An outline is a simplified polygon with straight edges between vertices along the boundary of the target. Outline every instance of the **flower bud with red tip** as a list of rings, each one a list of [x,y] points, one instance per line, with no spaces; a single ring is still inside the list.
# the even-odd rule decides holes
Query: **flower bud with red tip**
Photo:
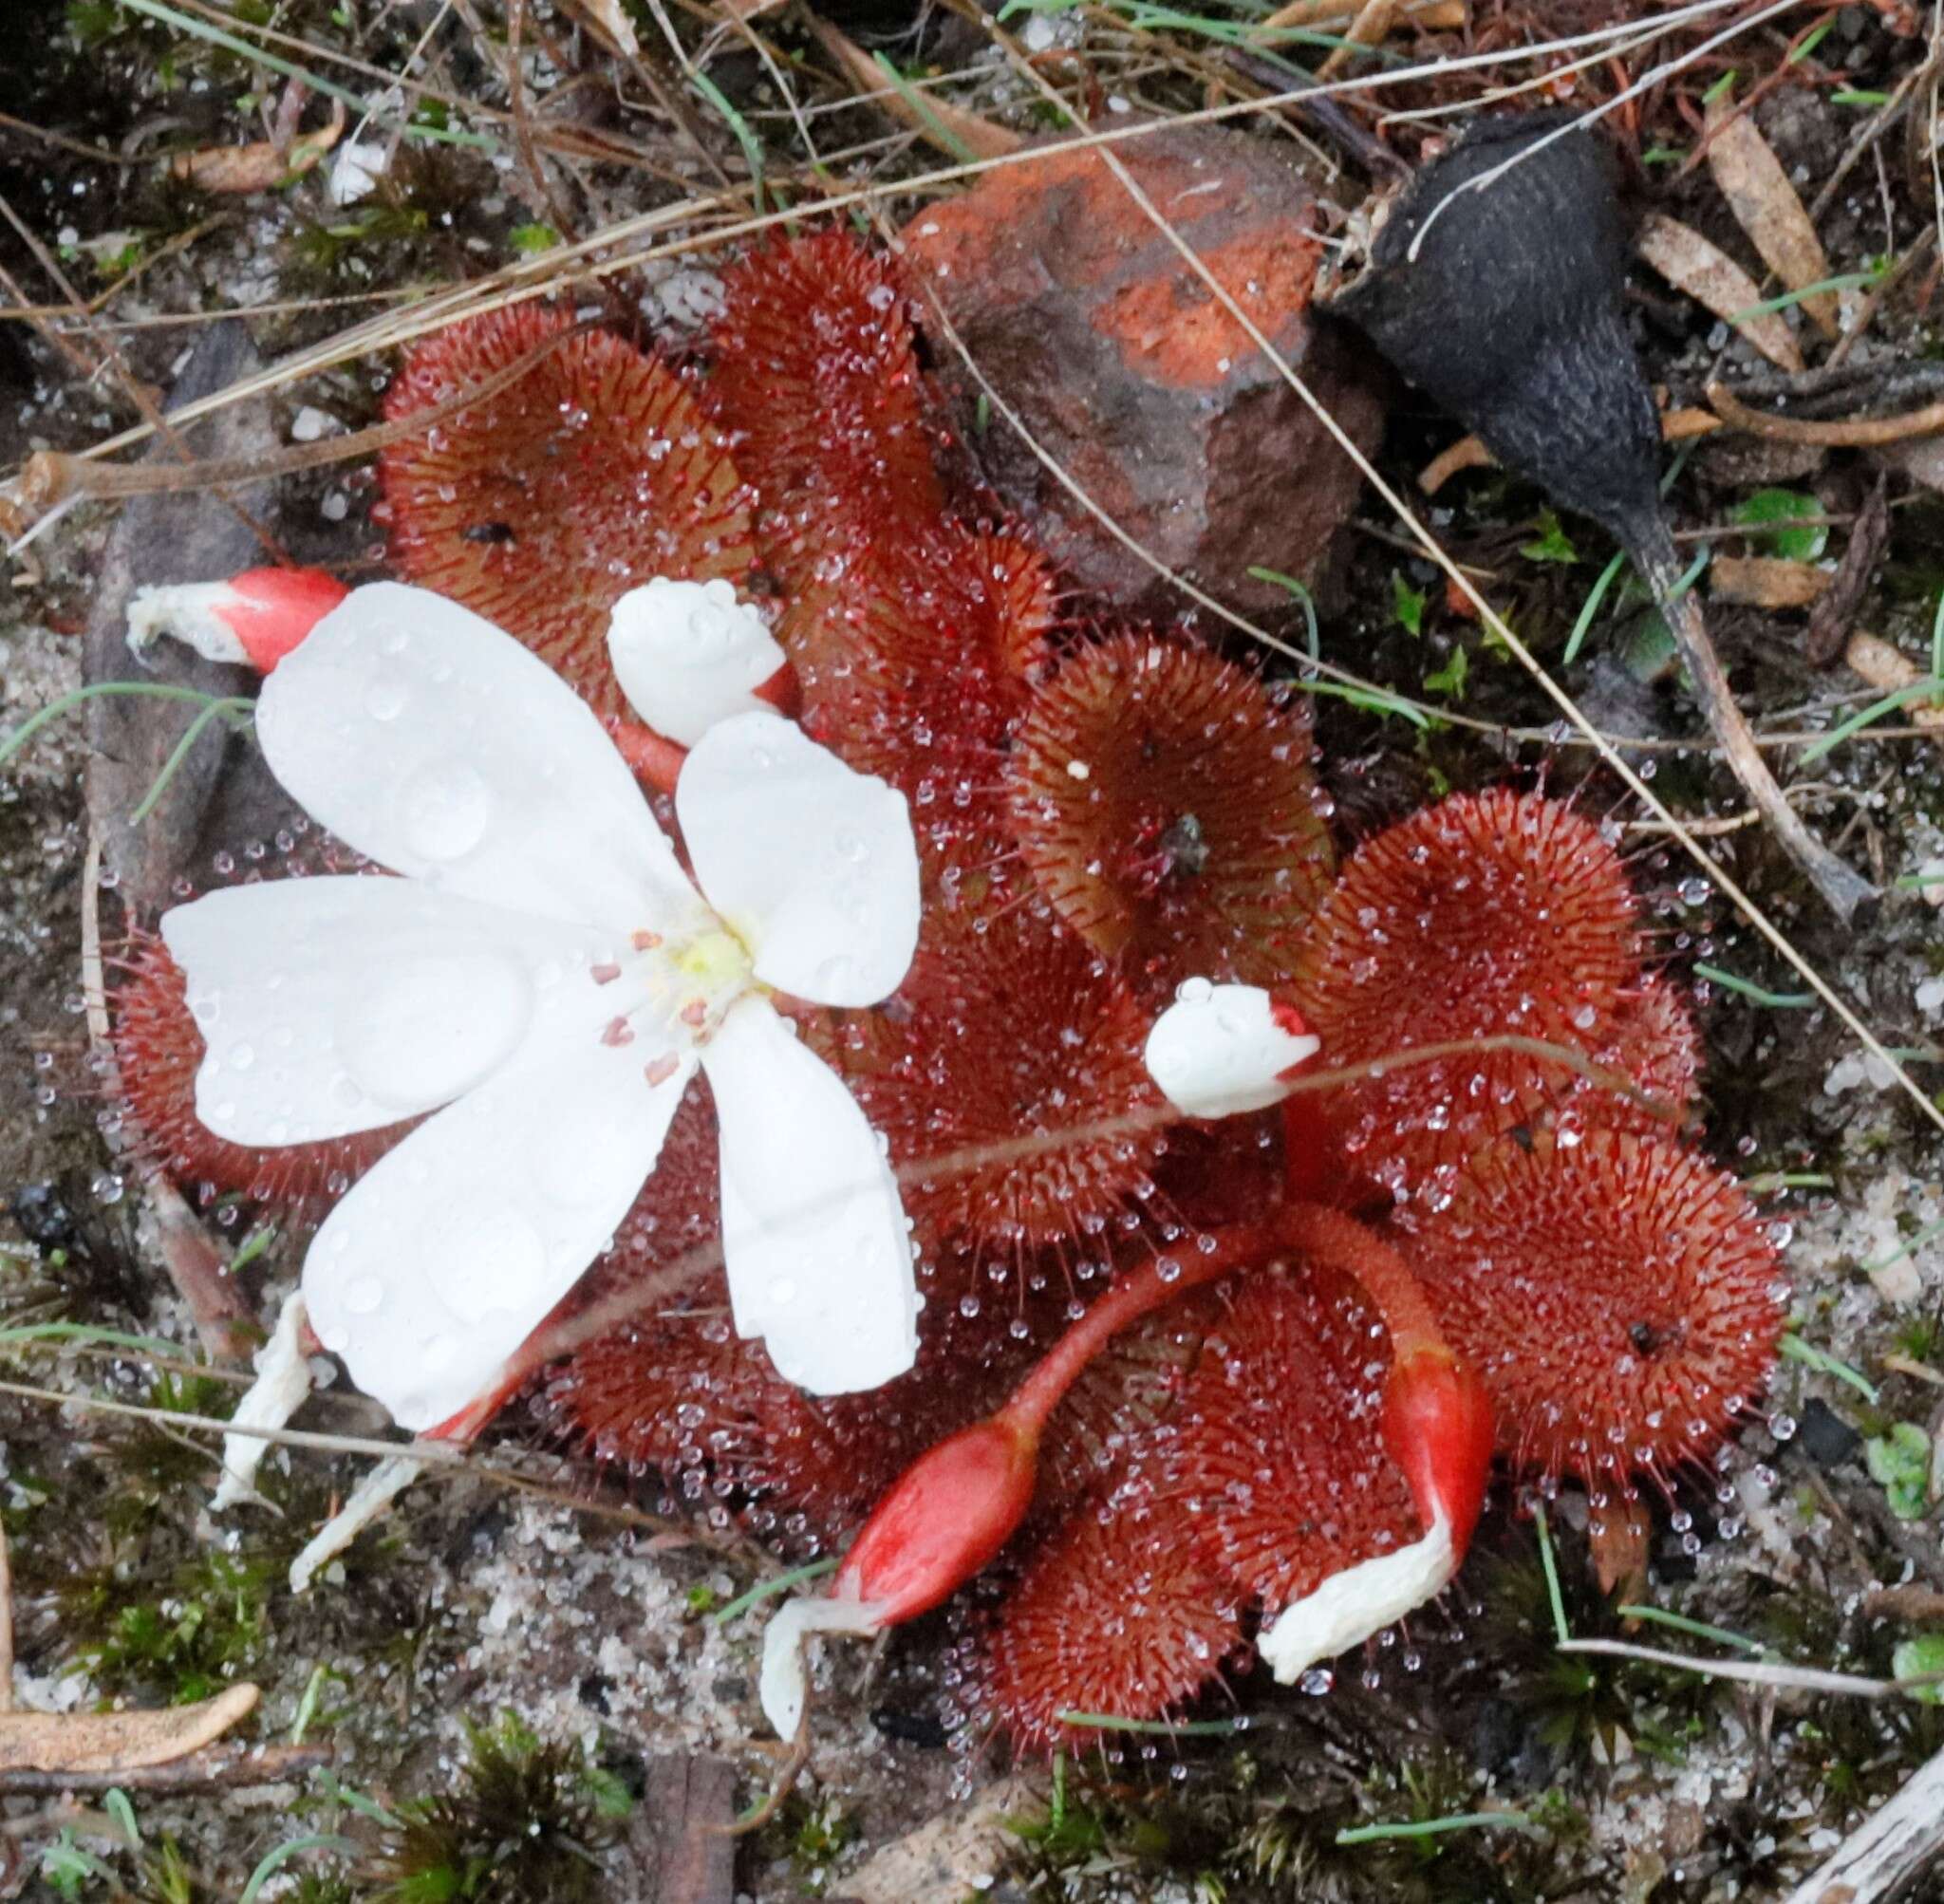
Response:
[[[1427,1351],[1403,1357],[1393,1366],[1385,1392],[1381,1428],[1386,1448],[1410,1484],[1419,1512],[1428,1524],[1442,1517],[1449,1522],[1455,1558],[1462,1560],[1480,1512],[1493,1449],[1494,1432],[1491,1402],[1482,1380],[1467,1366],[1449,1355]]]
[[[332,576],[312,569],[269,567],[247,569],[224,582],[144,587],[136,592],[128,611],[128,644],[139,656],[161,635],[180,641],[207,660],[249,665],[263,675],[271,671],[349,591]]]
[[[882,1625],[899,1624],[937,1606],[992,1561],[1024,1518],[1035,1492],[1038,1431],[1008,1409],[959,1431],[922,1455],[882,1501],[852,1545],[832,1586],[834,1595],[876,1604]]]
[[[1446,1351],[1402,1348],[1386,1386],[1382,1421],[1384,1446],[1408,1481],[1426,1532],[1415,1541],[1344,1568],[1283,1609],[1259,1637],[1258,1651],[1280,1683],[1294,1684],[1312,1665],[1338,1654],[1415,1610],[1447,1586],[1461,1565],[1481,1508],[1493,1443],[1491,1409],[1482,1383]]]
[[[877,1633],[935,1608],[994,1559],[1022,1521],[1035,1494],[1041,1409],[1037,1401],[1016,1403],[947,1438],[921,1456],[885,1496],[851,1547],[825,1596],[794,1600],[781,1610],[766,1633],[758,1692],[766,1716],[780,1737],[792,1738],[800,1721],[807,1689],[800,1644],[809,1633]]]

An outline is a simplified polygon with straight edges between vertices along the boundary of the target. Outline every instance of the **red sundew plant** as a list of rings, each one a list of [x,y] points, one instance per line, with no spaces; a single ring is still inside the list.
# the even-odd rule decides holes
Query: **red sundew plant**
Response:
[[[1630,1002],[1643,984],[1636,897],[1618,855],[1598,827],[1565,805],[1500,790],[1447,799],[1366,841],[1347,862],[1299,948],[1289,990],[1334,1064],[1355,1066],[1413,1046],[1505,1035],[1520,1036],[1590,1054],[1614,1048]],[[1394,1192],[1468,1153],[1482,1139],[1540,1114],[1563,1083],[1559,1066],[1517,1050],[1459,1057],[1392,1071],[1348,1087],[1333,1112],[1344,1151],[1357,1168]]]
[[[392,528],[391,553],[399,574],[471,607],[529,644],[608,719],[626,712],[607,659],[608,612],[622,594],[651,578],[743,581],[756,562],[747,495],[727,444],[681,374],[608,333],[587,330],[541,355],[527,373],[489,400],[381,453],[378,474]],[[386,420],[403,420],[505,368],[571,328],[568,313],[526,304],[454,326],[416,349],[386,395]]]
[[[1173,1710],[1209,1683],[1243,1648],[1243,1597],[1182,1534],[1180,1509],[1154,1492],[1152,1436],[1137,1442],[1112,1483],[1080,1501],[1053,1536],[1037,1548],[1001,1610],[970,1649],[963,1669],[963,1719],[1000,1727],[1023,1752],[1095,1744],[1098,1730],[1062,1716],[1070,1713],[1145,1717]]]
[[[1277,706],[1257,677],[1206,649],[1136,630],[1077,648],[1035,700],[1015,739],[1008,767],[1010,816],[1021,854],[1064,924],[1152,985],[1201,976],[1273,984],[1287,976],[1296,940],[1329,885],[1333,859],[1323,817],[1327,805],[1311,774],[1307,719]]]
[[[1543,1132],[1525,1142],[1502,1137],[1469,1161],[1444,1207],[1406,1217],[1403,1246],[1452,1339],[1495,1397],[1503,1447],[1523,1468],[1574,1477],[1625,1496],[1636,1473],[1665,1477],[1715,1448],[1773,1358],[1780,1289],[1773,1248],[1739,1186],[1701,1157],[1661,1137],[1598,1129],[1573,1142]]]
[[[1041,1253],[1055,1252],[1066,1267],[1103,1251],[1098,1240],[1123,1218],[1136,1218],[1154,1193],[1153,1170],[1165,1150],[1161,1098],[1141,1058],[1150,1016],[1123,978],[1078,939],[1023,911],[980,931],[959,924],[939,931],[889,1010],[848,1016],[828,1033],[832,1058],[899,1164],[909,1166],[908,1206],[939,1237],[960,1246],[972,1263],[1014,1269],[1017,1297]],[[1019,1148],[1023,1154],[932,1171],[931,1164],[1000,1147]],[[1057,1280],[1063,1300],[1071,1275]]]
[[[753,254],[724,275],[725,311],[716,326],[705,396],[743,466],[758,476],[761,501],[757,529],[771,570],[793,585],[850,545],[858,530],[884,534],[932,530],[941,519],[944,496],[932,460],[935,429],[925,399],[905,292],[889,265],[836,230]]]
[[[625,956],[743,985],[720,1025],[700,993],[645,1074],[655,1090],[701,1065],[606,1249],[497,1372],[539,1385],[563,1437],[801,1549],[849,1544],[829,1593],[793,1602],[771,1625],[763,1705],[786,1734],[803,1710],[796,1644],[817,1629],[876,1632],[938,1605],[988,1565],[996,1574],[951,1672],[954,1710],[1035,1750],[1078,1735],[1075,1710],[1140,1721],[1175,1709],[1248,1645],[1287,1683],[1420,1605],[1462,1562],[1496,1447],[1509,1468],[1576,1475],[1610,1493],[1713,1451],[1772,1365],[1779,1324],[1774,1247],[1732,1185],[1674,1135],[1696,1084],[1694,1034],[1673,983],[1649,972],[1628,874],[1601,830],[1568,805],[1505,788],[1452,797],[1362,843],[1336,874],[1306,724],[1255,674],[1179,634],[1065,620],[1054,569],[1023,537],[948,497],[908,308],[888,265],[837,233],[757,252],[726,276],[727,308],[699,360],[680,373],[595,330],[537,354],[527,377],[385,454],[397,566],[546,655],[610,728],[626,704],[601,637],[615,599],[653,574],[738,585],[684,625],[699,654],[741,656],[729,705],[766,694],[762,747],[735,756],[645,720],[625,756],[666,792],[714,927],[678,949],[639,929],[587,976],[620,987]],[[802,1035],[766,1049],[820,1105],[858,1112],[895,1169],[921,1310],[915,1356],[862,1392],[808,1392],[771,1354],[806,1296],[795,1259],[738,1281],[750,1201],[784,1151],[759,1143],[738,1172],[725,1028],[782,1006]],[[783,739],[887,782],[908,815],[918,931],[877,989],[852,989],[840,958],[757,988],[742,968],[721,821],[701,825],[698,773],[728,802]],[[388,409],[401,418],[559,336],[564,318],[532,310],[456,327],[411,353]],[[195,1116],[191,1047],[153,1065],[154,974],[114,999],[144,1123],[172,1133]],[[617,1009],[600,1037],[638,1071],[634,1020]],[[442,783],[438,826],[467,810]],[[838,862],[883,849],[838,837]],[[1311,1070],[1357,1073],[1307,1092]]]

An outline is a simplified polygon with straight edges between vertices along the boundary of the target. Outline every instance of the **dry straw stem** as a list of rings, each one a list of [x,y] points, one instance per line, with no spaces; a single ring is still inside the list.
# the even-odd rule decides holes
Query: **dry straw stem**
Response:
[[[1861,1824],[1816,1872],[1785,1898],[1785,1904],[1878,1904],[1905,1893],[1907,1887],[1933,1868],[1944,1845],[1944,1753],[1929,1760],[1897,1793]]]
[[[1702,1659],[1677,1652],[1603,1638],[1569,1638],[1556,1642],[1559,1652],[1598,1654],[1668,1667],[1712,1678],[1737,1681],[1780,1691],[1790,1690],[1829,1693],[1875,1701],[1897,1697],[1926,1697],[1935,1692],[1942,1674],[1927,1673],[1904,1679],[1884,1679],[1771,1662],[1737,1659]]]
[[[1178,127],[1255,117],[1304,100],[1363,94],[1461,72],[1519,65],[1566,51],[1594,48],[1597,59],[1617,47],[1633,48],[1704,18],[1731,10],[1742,0],[1699,0],[1660,17],[1644,32],[1636,22],[1570,35],[1539,46],[1512,47],[1292,88],[1284,92],[1095,130],[1007,155],[933,169],[898,181],[869,184],[757,216],[740,213],[747,196],[740,191],[704,195],[617,222],[575,243],[422,298],[408,309],[383,314],[171,413],[167,422],[178,429],[239,401],[279,391],[306,378],[414,340],[466,317],[563,291],[664,258],[721,248],[817,215],[880,206],[887,198],[927,196],[1003,165],[1036,163],[1076,149],[1103,149]],[[149,439],[156,426],[146,422],[105,439],[81,454],[93,460]],[[1744,30],[1804,0],[1779,0],[1777,5],[1734,30]],[[1625,97],[1678,69],[1672,64],[1645,76]],[[680,236],[652,240],[675,228],[700,226]]]
[[[1944,1112],[1782,930],[1660,799],[1547,671],[1359,448],[1240,303],[1152,202],[1110,145],[1100,146],[1101,158],[1140,211],[1168,240],[1363,474],[1403,527],[1546,695],[1641,803],[1667,826],[1668,831],[1744,917],[1832,1011],[1868,1053],[1884,1064],[1926,1120],[1944,1132]],[[990,28],[1018,70],[1059,110],[1065,103],[996,30]],[[1692,58],[1785,9],[1785,0],[1695,48]],[[1195,590],[1191,592],[1233,624],[1262,640],[1262,632]],[[1606,110],[1649,82],[1643,81],[1616,97]],[[1170,572],[1144,551],[1136,551],[1161,573]],[[971,362],[954,330],[955,346]]]

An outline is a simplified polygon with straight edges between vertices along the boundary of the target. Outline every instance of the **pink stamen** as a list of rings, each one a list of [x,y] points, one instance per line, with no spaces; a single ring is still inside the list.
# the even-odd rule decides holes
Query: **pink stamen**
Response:
[[[618,1016],[609,1022],[601,1035],[601,1043],[609,1048],[624,1047],[633,1041],[635,1035],[625,1017]]]
[[[621,976],[621,965],[613,962],[602,962],[591,966],[591,976],[595,983],[603,985],[612,982]]]
[[[673,1076],[679,1068],[679,1061],[673,1054],[664,1054],[648,1064],[645,1069],[645,1075],[650,1087],[658,1087]]]
[[[694,999],[682,1007],[679,1016],[682,1022],[693,1028],[699,1028],[703,1024],[706,1015],[705,1001]]]
[[[645,952],[656,949],[664,943],[662,935],[653,931],[645,929],[635,931],[631,936],[631,947],[638,952]]]

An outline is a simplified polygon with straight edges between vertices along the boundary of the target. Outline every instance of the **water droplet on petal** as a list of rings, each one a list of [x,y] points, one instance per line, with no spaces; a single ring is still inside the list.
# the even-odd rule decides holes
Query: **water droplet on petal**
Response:
[[[402,796],[406,838],[413,850],[430,861],[448,861],[459,858],[477,847],[486,832],[493,810],[493,794],[478,771],[464,761],[444,761],[426,766],[408,782]]]

